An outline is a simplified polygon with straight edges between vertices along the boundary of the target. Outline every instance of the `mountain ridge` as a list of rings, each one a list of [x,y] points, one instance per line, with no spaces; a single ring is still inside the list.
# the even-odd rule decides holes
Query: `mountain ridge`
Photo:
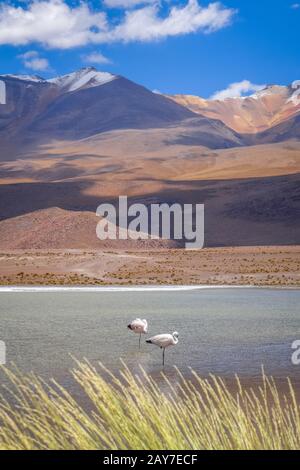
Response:
[[[162,95],[153,92],[121,76],[98,71],[94,68],[84,68],[61,77],[45,80],[40,77],[1,75],[0,80],[5,86],[5,104],[0,105],[0,139],[9,147],[13,141],[15,146],[39,145],[53,139],[66,140],[78,140],[112,130],[163,128],[170,126],[179,126],[184,122],[190,128],[185,135],[177,138],[214,148],[243,145],[238,135],[219,120],[213,120],[196,114],[185,107]]]
[[[95,211],[100,202],[115,202],[120,194],[127,194],[131,202],[190,203],[205,203],[206,230],[205,239],[206,246],[220,246],[272,244],[293,244],[298,242],[300,130],[299,114],[291,115],[290,110],[297,111],[299,81],[288,88],[273,86],[251,98],[220,101],[213,118],[195,112],[167,97],[153,92],[121,76],[105,75],[90,67],[61,77],[46,80],[38,76],[0,76],[0,170],[0,246],[25,248],[32,245],[51,249],[59,246],[80,247],[101,246],[95,235]],[[260,127],[280,108],[280,123],[261,132],[249,133],[235,131],[221,120],[223,111],[229,120],[235,113],[244,111],[245,126],[248,120],[261,118]],[[33,230],[36,235],[27,237],[26,230]],[[78,226],[78,234],[71,235]]]
[[[241,134],[254,134],[263,132],[300,113],[300,81],[296,80],[287,86],[275,85],[268,85],[263,89],[248,96],[226,98],[222,99],[205,99],[199,96],[179,94],[180,95],[165,95],[178,103],[186,107],[194,112],[212,119],[219,119],[230,128]]]
[[[275,142],[281,139],[299,138],[298,121],[292,119],[300,114],[300,81],[296,80],[287,86],[271,84],[249,96],[219,99],[207,99],[191,95],[166,95],[155,93],[119,75],[99,71],[93,67],[85,67],[70,73],[49,79],[34,75],[18,75],[8,74],[0,75],[0,138],[9,145],[10,140],[20,141],[19,145],[50,139],[80,139],[112,130],[159,128],[177,125],[190,119],[191,129],[188,136],[183,137],[185,141],[214,148],[262,143]],[[213,141],[206,136],[213,133]],[[284,122],[285,133],[280,131]],[[219,139],[215,131],[218,126]],[[203,133],[203,124],[206,129]],[[197,124],[199,128],[197,137]]]

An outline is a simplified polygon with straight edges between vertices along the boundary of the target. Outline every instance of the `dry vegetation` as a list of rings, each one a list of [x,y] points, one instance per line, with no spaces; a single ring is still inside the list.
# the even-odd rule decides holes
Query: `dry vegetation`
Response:
[[[300,247],[296,246],[288,247],[252,247],[230,248],[209,248],[198,251],[175,250],[103,251],[61,250],[51,251],[37,251],[0,253],[0,285],[102,285],[113,284],[117,285],[136,284],[195,284],[228,285],[287,286],[293,287],[300,286]]]
[[[23,376],[6,369],[5,372],[13,385],[14,407],[2,398],[0,402],[0,448],[24,450],[39,449],[218,449],[296,449],[300,447],[300,411],[291,383],[287,396],[280,395],[273,380],[263,376],[261,385],[256,392],[244,389],[237,378],[237,393],[230,392],[221,378],[202,379],[197,374],[193,374],[193,380],[186,380],[178,373],[176,388],[166,381],[166,391],[162,391],[153,380],[145,373],[135,377],[126,367],[118,379],[105,370],[100,373],[88,363],[77,363],[77,369],[72,373],[90,405],[90,410],[86,411],[62,388],[54,382],[50,385],[33,375]]]

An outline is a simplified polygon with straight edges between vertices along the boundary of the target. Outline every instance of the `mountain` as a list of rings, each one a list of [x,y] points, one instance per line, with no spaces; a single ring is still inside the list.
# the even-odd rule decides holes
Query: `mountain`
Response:
[[[44,101],[46,104],[51,101],[56,94],[56,90],[42,80],[36,80],[32,77],[19,77],[8,75],[0,76],[1,97],[0,102],[0,131],[9,131],[13,127],[17,128],[26,125],[26,120],[31,116],[32,120],[43,106]],[[47,95],[49,99],[45,99]]]
[[[85,68],[71,74],[48,80],[44,80],[38,77],[6,75],[0,76],[0,81],[5,102],[0,107],[0,135],[22,137],[26,131],[26,139],[47,138],[83,138],[104,130],[129,126],[137,127],[160,126],[194,116],[192,112],[162,96],[156,95],[142,87],[124,78],[107,73],[99,72],[92,68]]]
[[[3,149],[13,146],[16,153],[25,145],[34,146],[54,140],[76,140],[93,136],[107,131],[127,129],[152,129],[180,125],[184,122],[186,128],[190,127],[183,136],[179,135],[178,139],[188,140],[215,148],[229,147],[242,144],[239,136],[220,121],[212,120],[196,114],[166,97],[155,93],[123,77],[104,72],[99,72],[93,68],[85,68],[70,74],[48,80],[35,76],[1,75],[0,80],[1,103],[0,108],[0,137]]]
[[[287,120],[300,113],[300,81],[294,81],[290,86],[283,86],[271,85],[260,91],[252,95],[247,97],[227,98],[223,100],[206,100],[198,96],[182,95],[168,96],[179,104],[185,106],[192,111],[212,119],[218,119],[235,131],[242,134],[262,132]]]
[[[79,83],[73,85],[70,91],[64,93],[64,86],[58,97],[52,101],[49,105],[29,127],[29,133],[38,133],[46,138],[51,137],[63,139],[79,139],[91,136],[105,131],[129,128],[140,128],[163,127],[195,116],[190,111],[162,96],[156,95],[145,88],[134,83],[122,77],[116,77],[99,85],[86,86],[75,88]]]
[[[299,224],[300,114],[299,110],[300,82],[295,82],[288,87],[270,86],[250,97],[218,101],[204,100],[197,97],[169,97],[154,93],[124,77],[90,68],[85,68],[66,75],[46,80],[38,76],[0,75],[0,249],[100,248],[105,246],[95,236],[96,208],[102,202],[117,202],[119,195],[126,194],[131,202],[182,203],[205,203],[205,242],[207,246],[223,246],[273,244],[293,244],[299,241]]]
[[[280,123],[254,136],[254,139],[250,139],[250,144],[254,143],[256,144],[273,143],[287,141],[291,139],[295,139],[300,140],[300,113],[295,116]]]
[[[178,242],[170,240],[143,240],[135,241],[129,238],[122,241],[116,240],[109,240],[101,241],[95,237],[95,228],[99,220],[95,213],[88,211],[67,211],[56,207],[52,207],[47,209],[37,210],[15,218],[0,221],[1,241],[1,249],[10,250],[15,249],[19,250],[26,249],[77,249],[97,249],[101,248],[110,249],[135,249],[139,247],[143,249],[160,248],[173,248],[178,246]]]

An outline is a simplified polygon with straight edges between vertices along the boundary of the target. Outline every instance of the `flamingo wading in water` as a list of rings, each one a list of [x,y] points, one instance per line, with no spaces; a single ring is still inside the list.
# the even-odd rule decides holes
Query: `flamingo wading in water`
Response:
[[[131,322],[128,326],[128,328],[134,332],[139,334],[139,347],[140,349],[141,340],[141,336],[142,334],[146,334],[148,330],[148,324],[146,319],[140,320],[142,319],[137,318]]]
[[[174,332],[171,334],[159,334],[150,338],[150,339],[146,340],[147,343],[153,344],[163,349],[163,364],[164,366],[165,354],[165,349],[170,346],[176,345],[178,343],[178,339],[179,335],[178,332]]]

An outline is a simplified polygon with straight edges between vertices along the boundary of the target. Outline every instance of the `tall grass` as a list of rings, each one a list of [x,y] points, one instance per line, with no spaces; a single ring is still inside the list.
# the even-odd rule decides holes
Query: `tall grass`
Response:
[[[9,449],[173,449],[300,449],[300,413],[291,383],[286,397],[280,396],[273,380],[263,376],[261,385],[256,391],[244,389],[238,379],[236,391],[231,392],[220,378],[203,379],[193,372],[192,380],[185,380],[178,371],[178,382],[175,388],[165,377],[166,384],[163,389],[143,371],[136,377],[126,367],[118,378],[102,367],[100,374],[89,362],[77,362],[76,370],[72,372],[90,406],[88,411],[77,403],[67,391],[54,382],[47,384],[33,374],[22,376],[19,372],[3,369],[11,383],[12,395],[7,402],[2,396],[0,403],[0,449]]]

